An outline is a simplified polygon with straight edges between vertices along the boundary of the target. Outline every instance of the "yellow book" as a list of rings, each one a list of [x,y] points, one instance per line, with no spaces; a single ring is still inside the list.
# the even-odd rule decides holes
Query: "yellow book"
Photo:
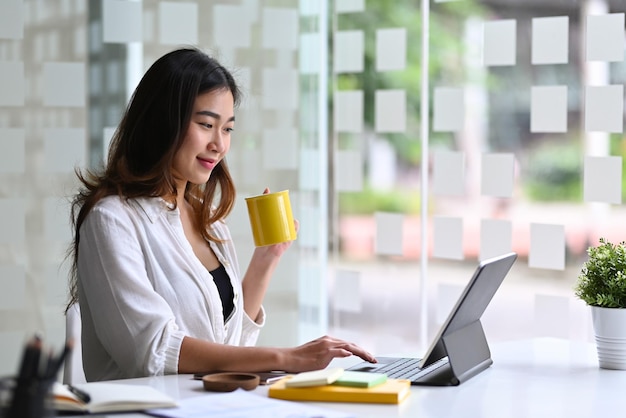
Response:
[[[292,377],[287,377],[269,386],[268,397],[286,400],[303,401],[340,402],[375,403],[398,404],[408,397],[410,393],[410,381],[401,379],[389,379],[385,382],[379,385],[367,388],[335,385],[329,385],[310,387],[288,387],[284,384]]]

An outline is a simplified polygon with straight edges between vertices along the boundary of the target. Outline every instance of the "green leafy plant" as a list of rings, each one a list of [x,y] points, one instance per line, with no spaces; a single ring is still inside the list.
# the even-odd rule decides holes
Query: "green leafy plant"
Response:
[[[589,305],[610,308],[626,308],[626,243],[622,241],[618,244],[609,243],[605,238],[601,238],[598,246],[588,248],[588,260],[584,263],[575,286],[575,295]]]

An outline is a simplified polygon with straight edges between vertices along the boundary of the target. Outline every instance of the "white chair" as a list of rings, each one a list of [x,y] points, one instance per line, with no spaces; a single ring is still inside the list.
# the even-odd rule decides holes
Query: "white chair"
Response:
[[[64,363],[63,383],[70,384],[85,383],[86,380],[83,369],[81,339],[81,315],[78,303],[74,303],[68,310],[66,314],[66,340],[73,339],[74,344],[73,349],[69,354]]]

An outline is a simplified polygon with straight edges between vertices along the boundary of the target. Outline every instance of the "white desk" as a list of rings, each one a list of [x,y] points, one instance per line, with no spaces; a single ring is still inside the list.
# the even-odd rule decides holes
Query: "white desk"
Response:
[[[555,339],[538,339],[493,344],[491,348],[494,364],[485,371],[457,387],[412,387],[411,396],[399,405],[358,404],[354,403],[314,403],[324,407],[353,413],[358,417],[368,418],[407,417],[482,417],[504,418],[509,417],[595,417],[623,415],[626,410],[626,372],[599,369],[594,344]],[[120,383],[148,384],[179,400],[194,396],[216,396],[204,391],[201,382],[193,379],[190,375],[171,376],[124,380]],[[333,365],[347,366],[359,362],[355,357],[334,362]],[[260,386],[254,392],[266,395],[268,387]],[[125,414],[114,417],[146,417],[140,414]]]

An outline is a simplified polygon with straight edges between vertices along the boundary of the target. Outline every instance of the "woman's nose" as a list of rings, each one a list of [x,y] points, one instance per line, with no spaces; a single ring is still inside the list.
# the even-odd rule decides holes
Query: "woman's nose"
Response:
[[[218,131],[212,135],[211,139],[208,144],[208,148],[211,150],[217,151],[218,152],[222,152],[224,148],[224,141],[223,134]]]

